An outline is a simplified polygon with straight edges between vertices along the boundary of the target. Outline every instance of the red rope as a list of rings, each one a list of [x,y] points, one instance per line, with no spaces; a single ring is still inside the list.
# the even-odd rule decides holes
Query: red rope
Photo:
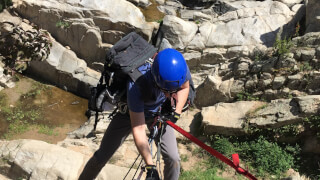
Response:
[[[170,121],[166,121],[166,123],[183,135],[204,149],[212,155],[219,159],[233,168],[240,174],[241,174],[247,177],[248,179],[253,180],[257,180],[257,178],[255,177],[246,170],[240,167],[239,162],[239,158],[238,154],[233,154],[232,157],[233,161],[232,161],[214,149],[205,144],[195,137],[188,133],[178,126],[172,122]]]

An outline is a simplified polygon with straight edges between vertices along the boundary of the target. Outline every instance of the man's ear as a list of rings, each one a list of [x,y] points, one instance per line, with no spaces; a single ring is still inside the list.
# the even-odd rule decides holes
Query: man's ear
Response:
[[[189,86],[190,83],[189,82],[189,80],[187,81],[183,84],[182,85],[180,88],[180,89],[189,88],[190,84]]]

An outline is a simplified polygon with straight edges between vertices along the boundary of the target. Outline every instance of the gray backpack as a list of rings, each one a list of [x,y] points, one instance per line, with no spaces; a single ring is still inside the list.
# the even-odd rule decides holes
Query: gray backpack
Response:
[[[91,88],[91,96],[89,100],[89,109],[96,111],[103,111],[102,106],[104,102],[107,102],[118,107],[123,104],[126,104],[126,84],[129,78],[138,83],[137,81],[142,75],[138,68],[142,65],[150,61],[157,51],[158,50],[135,32],[131,32],[119,41],[108,51],[106,55],[106,59],[101,77],[97,86]]]

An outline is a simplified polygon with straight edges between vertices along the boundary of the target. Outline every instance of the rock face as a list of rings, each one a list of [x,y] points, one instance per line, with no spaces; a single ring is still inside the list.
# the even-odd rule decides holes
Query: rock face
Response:
[[[149,41],[156,26],[154,23],[146,23],[144,17],[140,10],[132,4],[124,0],[117,1],[116,4],[109,0],[101,2],[99,1],[77,1],[73,0],[63,1],[51,0],[47,1],[43,0],[24,0],[17,4],[15,9],[20,15],[28,19],[40,27],[49,31],[52,35],[58,41],[64,45],[68,45],[81,58],[85,60],[91,68],[93,62],[104,62],[105,53],[111,46],[125,34],[135,30],[141,34]]]
[[[84,161],[84,157],[79,153],[72,152],[56,146],[48,144],[44,142],[31,140],[19,140],[7,142],[2,141],[0,147],[1,157],[6,159],[10,162],[11,166],[4,171],[11,172],[16,172],[16,178],[22,177],[18,175],[28,176],[31,179],[76,179],[80,168]]]
[[[76,54],[72,51],[63,46],[53,38],[49,35],[48,35],[52,45],[50,49],[50,54],[45,60],[41,61],[32,60],[29,64],[27,71],[27,73],[31,74],[40,78],[61,88],[79,95],[85,97],[89,97],[89,86],[95,86],[100,78],[100,73],[88,67],[87,68],[87,63],[83,60],[78,58]],[[33,31],[34,27],[22,21],[21,18],[15,17],[5,11],[1,17],[5,17],[2,22],[8,21],[14,25],[12,26],[20,27],[24,32]],[[14,86],[14,83],[9,79],[11,79],[9,75],[4,75],[2,65],[0,65],[0,86],[9,87],[9,88]],[[10,29],[6,28],[10,31]],[[1,32],[5,32],[4,30]]]
[[[320,2],[316,0],[308,0],[306,12],[306,32],[319,32],[320,30],[320,14],[319,10],[320,6]]]
[[[192,40],[195,35],[197,31],[197,26],[195,23],[183,21],[183,20],[175,16],[171,16],[167,15],[163,20],[163,23],[162,30],[164,34],[164,38],[166,38],[173,46],[171,47],[175,48],[182,49]]]
[[[12,30],[12,25],[4,23],[5,22],[13,22],[13,24],[21,24],[22,22],[20,18],[18,17],[14,17],[6,10],[5,10],[1,13],[0,18],[0,37],[2,38],[4,35]],[[5,64],[1,62],[2,57],[0,57],[0,91],[5,88],[11,88],[15,86],[15,84],[16,83],[12,82],[12,77],[9,75],[11,74],[4,74],[4,72]]]
[[[7,177],[14,179],[19,178],[27,178],[31,180],[42,179],[58,179],[73,180],[77,179],[79,174],[88,158],[82,154],[78,152],[40,141],[32,140],[16,140],[14,141],[0,141],[0,155],[1,159],[6,161],[0,161],[0,172],[7,175]],[[109,179],[117,179],[120,177],[124,177],[128,169],[123,167],[119,167],[107,164],[97,178],[98,180]],[[133,176],[132,170],[129,176]]]
[[[11,77],[10,75],[5,75],[4,72],[3,74],[4,70],[0,62],[0,91],[5,88],[12,88],[16,85],[14,84],[16,83],[12,82]]]
[[[256,101],[248,102],[244,101],[240,101],[235,103],[219,103],[214,106],[206,107],[202,109],[201,113],[203,120],[204,132],[207,134],[217,133],[221,134],[234,135],[244,134],[244,125],[245,121],[244,119],[250,111],[252,111],[266,104],[265,103]],[[231,115],[230,112],[234,112]]]
[[[57,42],[52,40],[52,45],[51,52],[49,56],[46,60],[42,62],[38,61],[33,61],[31,62],[27,72],[33,75],[40,77],[46,81],[57,85],[61,88],[71,92],[76,93],[84,97],[88,97],[90,93],[89,90],[89,86],[94,86],[97,84],[101,74],[89,68],[84,60],[78,58],[74,52],[67,49]]]
[[[271,101],[270,103],[253,101],[241,101],[233,103],[219,103],[214,106],[206,107],[201,111],[203,122],[204,130],[206,134],[218,133],[228,135],[237,135],[246,133],[245,128],[247,123],[250,126],[261,128],[278,128],[287,125],[302,122],[304,118],[320,113],[320,95],[312,95],[308,96],[304,96],[291,99],[280,99]]]
[[[126,1],[121,0],[116,3],[110,0],[103,1],[89,0],[17,0],[13,10],[25,19],[11,15],[6,11],[0,15],[2,33],[7,28],[2,25],[5,20],[28,29],[32,28],[29,21],[50,32],[53,38],[51,52],[48,58],[44,62],[32,61],[27,72],[67,90],[88,98],[89,92],[88,86],[96,84],[100,75],[97,70],[101,70],[106,51],[127,33],[135,31],[148,40],[157,40],[156,48],[172,47],[181,51],[187,61],[197,88],[196,104],[199,109],[186,112],[176,124],[195,135],[203,125],[205,135],[217,134],[236,135],[243,135],[247,133],[247,128],[253,127],[261,129],[276,128],[301,122],[307,117],[319,115],[320,95],[320,35],[318,31],[318,0],[309,0],[306,8],[301,0],[236,1],[232,0],[219,1],[207,0],[197,1],[184,0],[186,1],[157,0],[165,14],[157,39],[151,39],[159,27],[158,23],[145,22],[144,17],[138,8]],[[24,177],[32,179],[76,179],[88,159],[97,148],[109,123],[108,116],[110,112],[99,113],[100,120],[93,138],[88,137],[92,134],[94,120],[93,116],[79,129],[69,134],[67,139],[55,145],[30,140],[0,141],[0,173],[12,179]],[[124,175],[138,154],[131,135],[110,161],[102,171],[97,179],[118,179]],[[293,46],[287,53],[281,54],[275,52],[276,48],[272,48],[277,36],[282,37],[293,35],[297,22],[307,13],[307,32],[312,32],[292,39]],[[314,137],[306,140],[304,151],[319,153],[319,143]],[[11,87],[10,77],[4,75],[3,65],[0,64],[0,87]],[[151,2],[147,0],[129,0],[137,5],[145,7]],[[182,135],[177,134],[178,140],[186,141]],[[195,7],[185,9],[186,5]]]
[[[189,36],[194,38],[190,39],[188,38],[183,38],[184,33],[170,34],[166,35],[171,39],[185,39],[183,44],[179,41],[170,42],[174,48],[183,49],[187,47],[191,49],[194,47],[193,43],[198,41],[198,44],[203,44],[207,48],[220,46],[224,47],[237,46],[247,46],[259,44],[262,44],[266,46],[272,46],[276,37],[276,33],[288,33],[289,29],[293,29],[297,21],[294,17],[298,15],[301,19],[301,11],[291,11],[287,5],[277,1],[265,1],[261,2],[251,1],[237,1],[233,2],[225,2],[228,7],[228,11],[218,15],[218,16],[210,10],[204,11],[212,17],[205,20],[194,20],[198,23],[199,29],[196,36],[193,31],[189,31]],[[172,32],[168,29],[174,29],[178,31],[180,24],[186,24],[182,22],[178,23],[170,23],[175,17],[170,17],[164,18],[164,24],[170,24],[170,26],[166,25],[161,27],[163,32]],[[184,13],[188,13],[192,15],[187,15],[181,14],[187,18],[183,20],[192,19],[200,16],[192,13],[196,12],[189,12],[185,11]],[[292,2],[292,4],[297,4],[297,2]],[[192,47],[187,45],[192,44]]]
[[[290,53],[278,57],[274,55],[274,49],[270,48],[263,50],[247,52],[242,48],[214,49],[206,49],[202,54],[188,53],[186,57],[191,69],[203,69],[192,75],[202,80],[197,88],[197,95],[195,101],[197,107],[204,107],[213,105],[220,102],[230,102],[239,99],[247,98],[271,100],[281,98],[285,98],[289,96],[299,96],[305,94],[317,94],[319,91],[319,62],[318,58],[319,32],[314,32],[293,39],[294,47],[290,48]]]

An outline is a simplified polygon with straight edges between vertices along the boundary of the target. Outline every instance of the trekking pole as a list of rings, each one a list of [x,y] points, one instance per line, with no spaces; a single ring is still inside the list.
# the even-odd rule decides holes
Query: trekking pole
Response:
[[[209,153],[222,161],[228,165],[236,170],[236,172],[245,176],[249,179],[252,180],[257,180],[257,178],[251,174],[246,170],[240,167],[239,162],[239,158],[238,154],[234,154],[232,155],[233,159],[233,161],[232,161],[214,149],[205,144],[195,137],[188,133],[178,126],[169,120],[165,121],[167,124],[176,130],[184,136],[190,140],[195,143],[203,149],[207,151]]]

